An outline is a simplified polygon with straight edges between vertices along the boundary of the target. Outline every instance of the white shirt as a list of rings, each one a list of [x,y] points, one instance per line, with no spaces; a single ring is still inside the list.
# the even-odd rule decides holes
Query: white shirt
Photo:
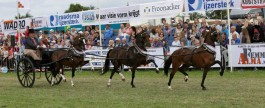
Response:
[[[181,46],[180,41],[179,39],[178,41],[174,41],[172,42],[172,46]]]

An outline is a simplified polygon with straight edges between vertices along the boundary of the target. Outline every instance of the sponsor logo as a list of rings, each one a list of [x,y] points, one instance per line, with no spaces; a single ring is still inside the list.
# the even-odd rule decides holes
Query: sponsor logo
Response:
[[[203,0],[188,0],[188,7],[189,11],[201,10],[200,9],[202,8]]]
[[[82,19],[84,22],[94,22],[95,18],[94,12],[83,12]]]
[[[159,12],[162,13],[167,11],[178,10],[180,9],[180,6],[181,5],[172,3],[168,5],[156,6],[149,6],[144,8],[144,13],[147,14],[151,13],[155,13]]]
[[[264,8],[265,6],[265,0],[242,0],[242,8]]]
[[[231,1],[227,4],[226,0],[188,0],[188,7],[189,11],[195,11],[203,9],[206,10],[210,10],[219,9],[226,8],[229,3],[230,7],[235,7],[234,4],[234,0],[229,0]]]
[[[58,24],[58,15],[51,15],[50,18],[50,25],[53,26],[57,26]]]
[[[243,48],[243,52],[242,53],[241,52],[238,60],[238,64],[265,64],[265,52],[254,52],[250,49],[252,48]]]

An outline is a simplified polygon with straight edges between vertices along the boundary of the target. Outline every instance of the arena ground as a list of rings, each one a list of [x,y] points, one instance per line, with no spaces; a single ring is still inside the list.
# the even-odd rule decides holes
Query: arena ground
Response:
[[[140,70],[136,72],[136,77],[135,82],[136,88],[131,88],[130,83],[131,76],[130,72],[125,72],[126,81],[122,82],[120,77],[116,74],[113,79],[111,88],[107,88],[107,82],[110,72],[100,77],[98,72],[92,72],[85,70],[82,72],[76,72],[75,87],[70,87],[70,72],[66,72],[67,82],[62,82],[57,86],[50,86],[46,80],[43,73],[41,79],[37,79],[33,87],[34,88],[24,88],[20,85],[14,72],[11,72],[7,74],[0,74],[0,108],[12,108],[16,107],[37,108],[47,108],[49,107],[54,108],[61,107],[68,108],[66,107],[84,108],[135,108],[178,108],[182,107],[193,108],[193,107],[200,108],[216,108],[220,107],[227,108],[233,107],[244,108],[264,108],[265,106],[264,100],[265,94],[265,73],[263,70],[255,71],[249,70],[230,72],[225,72],[223,77],[219,76],[219,73],[215,70],[210,71],[206,79],[205,86],[206,84],[207,90],[205,91],[201,90],[200,84],[202,75],[202,72],[198,70],[194,70],[188,73],[190,74],[190,78],[188,82],[184,82],[182,74],[177,73],[172,83],[173,90],[168,90],[167,85],[168,77],[165,77],[162,72],[158,75],[154,71],[146,70]]]

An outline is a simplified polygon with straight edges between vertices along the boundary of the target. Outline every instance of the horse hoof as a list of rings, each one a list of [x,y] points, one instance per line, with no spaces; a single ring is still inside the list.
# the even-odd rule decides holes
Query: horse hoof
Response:
[[[185,76],[184,79],[185,82],[189,81],[188,80],[188,76]]]
[[[203,90],[207,90],[204,86],[202,89]]]
[[[123,81],[124,82],[125,82],[125,78],[121,80]]]
[[[110,86],[112,85],[107,85],[108,88],[112,87]]]
[[[132,85],[132,88],[136,88],[136,86],[134,85]]]
[[[220,72],[220,76],[223,76],[223,72]]]

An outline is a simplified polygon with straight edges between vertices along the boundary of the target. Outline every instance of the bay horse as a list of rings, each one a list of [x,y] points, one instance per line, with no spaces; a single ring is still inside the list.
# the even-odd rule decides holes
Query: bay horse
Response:
[[[202,90],[206,90],[206,87],[204,86],[204,82],[206,78],[207,74],[207,73],[211,67],[212,66],[217,63],[218,64],[219,64],[221,69],[219,73],[220,73],[220,76],[223,76],[224,70],[223,66],[222,66],[220,61],[216,60],[215,59],[216,52],[215,51],[215,46],[214,42],[218,40],[220,35],[217,32],[216,28],[210,28],[212,29],[203,31],[202,35],[204,38],[204,44],[198,47],[184,47],[173,52],[169,58],[165,63],[164,68],[164,72],[167,77],[169,69],[169,68],[172,63],[172,69],[169,80],[168,84],[168,88],[171,89],[171,82],[176,72],[179,71],[183,74],[185,75],[184,80],[187,81],[188,79],[188,75],[185,71],[191,66],[198,68],[202,68],[203,70],[203,75],[201,83]]]
[[[135,44],[129,48],[121,47],[114,48],[108,51],[105,61],[104,67],[103,70],[102,75],[106,73],[110,68],[109,69],[110,61],[114,65],[114,69],[112,71],[109,79],[107,85],[109,87],[111,86],[111,82],[112,78],[116,71],[121,77],[123,82],[124,80],[125,82],[125,78],[123,74],[118,71],[118,68],[122,65],[130,66],[131,67],[132,77],[131,84],[132,88],[133,88],[137,87],[134,84],[135,72],[138,67],[142,65],[146,65],[150,63],[151,62],[153,62],[156,67],[156,73],[159,73],[159,70],[157,65],[154,60],[155,59],[148,59],[148,54],[144,53],[147,51],[144,45],[145,43],[145,42],[149,41],[149,37],[148,33],[144,32],[140,33],[135,35]]]
[[[76,68],[84,65],[88,63],[90,61],[85,61],[85,52],[84,54],[85,49],[86,39],[82,36],[77,36],[73,39],[72,46],[70,48],[66,49],[60,49],[54,52],[51,57],[53,62],[57,62],[55,64],[55,70],[51,72],[53,76],[51,85],[54,85],[54,81],[55,77],[59,72],[59,70],[63,68],[63,66],[67,66],[71,68],[72,74],[71,85],[74,86],[73,77],[74,79]],[[61,75],[64,81],[65,79],[65,78],[62,73]]]

